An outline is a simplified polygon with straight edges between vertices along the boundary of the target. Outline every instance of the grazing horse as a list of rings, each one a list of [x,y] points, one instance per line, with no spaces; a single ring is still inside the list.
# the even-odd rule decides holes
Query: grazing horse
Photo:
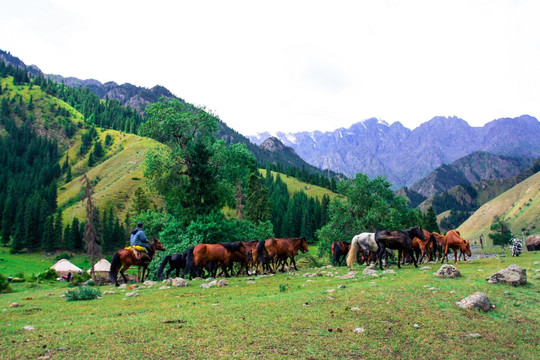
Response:
[[[281,270],[283,273],[287,259],[290,259],[295,270],[298,271],[295,260],[295,256],[301,251],[304,253],[308,251],[308,245],[305,237],[299,238],[270,238],[260,242],[257,247],[258,256],[262,266],[274,273],[279,266],[281,261],[282,266]],[[271,261],[275,265],[272,270],[269,265]]]
[[[144,282],[145,274],[148,275],[149,271],[148,267],[157,249],[158,250],[164,251],[165,249],[164,245],[157,239],[153,239],[149,245],[149,251],[148,253],[150,260],[144,259],[138,259],[136,252],[131,249],[121,249],[113,255],[111,262],[110,272],[109,274],[111,282],[118,286],[117,275],[119,271],[125,281],[124,283],[128,282],[124,272],[132,266],[138,266],[143,268],[141,280],[139,281]]]
[[[441,258],[444,251],[445,243],[445,236],[440,234],[436,232],[433,232],[432,234],[434,238],[434,243],[437,255],[437,259]]]
[[[422,241],[426,241],[425,235],[420,227],[415,227],[407,230],[391,232],[387,230],[383,230],[375,233],[375,240],[379,248],[378,256],[380,269],[382,270],[382,256],[385,252],[386,248],[397,250],[404,250],[405,254],[411,256],[415,267],[418,267],[412,248],[413,237],[417,237]],[[400,264],[401,252],[398,252],[398,268],[401,268]]]
[[[211,276],[216,277],[217,267],[221,266],[226,277],[230,276],[227,271],[228,265],[237,258],[241,257],[246,258],[246,250],[242,242],[235,242],[233,243],[207,244],[198,244],[188,250],[186,260],[186,267],[184,268],[183,277],[189,272],[190,279],[194,273],[202,270],[205,266],[210,265]]]
[[[245,249],[246,247],[247,265],[247,274],[249,275],[252,271],[252,270],[255,266],[255,272],[257,272],[258,266],[258,261],[257,246],[260,242],[257,240],[252,240],[248,242],[243,242]]]
[[[331,246],[332,258],[332,263],[335,268],[336,264],[338,265],[336,266],[341,266],[341,264],[345,259],[351,245],[351,243],[350,242],[338,241],[334,241]]]
[[[355,236],[353,238],[351,241],[351,245],[346,260],[347,266],[350,270],[352,268],[354,263],[357,262],[357,254],[360,249],[363,253],[365,259],[368,259],[368,255],[370,251],[375,253],[380,250],[375,239],[375,233],[369,233],[365,232]]]
[[[179,277],[180,271],[185,268],[186,262],[187,252],[181,254],[177,253],[170,255],[165,256],[157,272],[157,277],[160,281],[163,275],[163,271],[168,264],[171,267],[166,271],[165,278],[168,278],[170,274],[173,270],[176,270],[176,277]]]
[[[472,255],[469,242],[461,237],[459,232],[456,230],[450,230],[445,237],[445,242],[444,253],[442,258],[441,263],[445,263],[444,262],[445,257],[448,263],[448,248],[452,249],[454,253],[454,263],[457,263],[457,249],[464,253],[469,257]],[[466,261],[465,255],[463,260]]]

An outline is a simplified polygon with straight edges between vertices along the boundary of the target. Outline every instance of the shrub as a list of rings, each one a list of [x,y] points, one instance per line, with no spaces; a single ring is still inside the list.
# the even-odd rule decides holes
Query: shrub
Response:
[[[74,301],[91,300],[95,299],[100,296],[101,296],[101,292],[97,289],[92,288],[88,287],[78,287],[78,288],[71,290],[68,291],[65,295],[66,301]]]
[[[81,274],[77,274],[73,275],[73,277],[70,283],[72,285],[76,286],[80,285],[91,278],[91,275],[86,272],[82,272]]]
[[[66,252],[63,253],[59,254],[55,257],[55,261],[60,261],[58,260],[64,259],[68,260],[72,258],[73,256],[74,255]]]
[[[59,274],[53,269],[48,269],[47,271],[43,272],[38,275],[38,279],[41,281],[50,280],[56,280],[59,276]]]
[[[6,277],[2,274],[0,272],[0,293],[8,293],[12,292],[12,289],[11,289]]]

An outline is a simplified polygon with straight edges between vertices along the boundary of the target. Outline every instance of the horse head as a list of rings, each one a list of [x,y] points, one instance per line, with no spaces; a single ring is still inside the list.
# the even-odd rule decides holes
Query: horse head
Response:
[[[300,238],[300,243],[299,250],[305,253],[309,250],[306,238],[305,237],[301,237],[303,238]]]
[[[464,239],[463,240],[460,247],[462,252],[464,252],[467,256],[471,257],[472,254],[470,248],[470,242]]]
[[[155,237],[152,241],[152,245],[154,245],[155,249],[158,250],[164,251],[166,250],[165,246],[157,239]]]
[[[426,238],[424,233],[421,227],[413,227],[413,228],[406,230],[406,231],[411,238],[412,239],[414,239],[415,236],[424,242],[426,241]]]

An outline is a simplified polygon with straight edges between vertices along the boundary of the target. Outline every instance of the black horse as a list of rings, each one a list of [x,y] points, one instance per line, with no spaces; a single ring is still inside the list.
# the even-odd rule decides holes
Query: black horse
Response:
[[[412,246],[413,238],[416,237],[423,241],[427,241],[421,227],[415,227],[407,230],[391,232],[387,230],[378,231],[375,235],[375,240],[379,248],[378,254],[379,262],[379,266],[381,270],[383,269],[382,264],[382,257],[385,253],[387,248],[397,250],[404,250],[405,254],[409,255],[413,260],[415,267],[418,267],[416,258],[413,251]],[[398,251],[398,268],[400,268],[401,252]]]
[[[163,275],[163,271],[168,264],[171,267],[166,271],[165,278],[168,278],[170,274],[173,270],[176,270],[176,277],[179,277],[180,271],[184,269],[186,265],[186,253],[178,253],[174,254],[165,256],[157,272],[157,278],[161,280]]]

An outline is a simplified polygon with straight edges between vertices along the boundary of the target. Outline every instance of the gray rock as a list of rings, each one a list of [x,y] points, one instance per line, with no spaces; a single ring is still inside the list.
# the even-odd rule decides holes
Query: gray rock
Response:
[[[482,337],[481,334],[477,333],[472,333],[465,335],[465,337],[472,338],[477,338]]]
[[[447,264],[445,264],[441,266],[441,267],[435,274],[435,276],[443,278],[452,278],[459,277],[462,275],[459,271],[455,266]]]
[[[182,278],[177,277],[177,278],[172,279],[171,286],[181,287],[185,287],[190,286],[190,283],[186,280]]]
[[[428,266],[424,266],[419,269],[421,270],[429,270],[433,268],[429,266]]]
[[[353,329],[353,332],[356,333],[364,333],[365,331],[365,329],[360,327]]]
[[[420,328],[419,324],[416,324],[415,322],[414,327],[415,329],[419,329]]]
[[[464,309],[471,309],[480,310],[486,312],[490,311],[494,307],[491,303],[487,295],[481,292],[477,292],[472,295],[468,297],[463,299],[459,302],[456,303],[456,305]]]
[[[344,285],[338,285],[338,287],[336,288],[340,289],[344,289],[347,287]]]
[[[103,295],[111,295],[116,293],[113,291],[105,291],[104,290]]]
[[[229,286],[228,281],[224,279],[222,279],[217,282],[217,287],[222,287]]]
[[[130,293],[126,293],[125,296],[128,297],[135,297],[140,295],[136,292],[128,292]]]
[[[165,285],[160,287],[159,286],[159,290],[169,289],[172,287],[170,286]]]
[[[28,331],[32,331],[36,329],[32,326],[26,326],[25,325],[24,330]]]
[[[381,273],[384,274],[395,274],[395,270],[391,269],[387,270],[385,270]]]
[[[340,277],[342,279],[352,279],[356,278],[356,276],[357,272],[350,272]]]
[[[524,285],[527,281],[526,270],[514,264],[509,266],[509,267],[501,270],[487,278],[486,281],[493,284],[496,283],[505,283],[514,286]]]
[[[143,285],[150,286],[156,285],[158,283],[155,281],[145,280],[147,281],[144,281]]]

